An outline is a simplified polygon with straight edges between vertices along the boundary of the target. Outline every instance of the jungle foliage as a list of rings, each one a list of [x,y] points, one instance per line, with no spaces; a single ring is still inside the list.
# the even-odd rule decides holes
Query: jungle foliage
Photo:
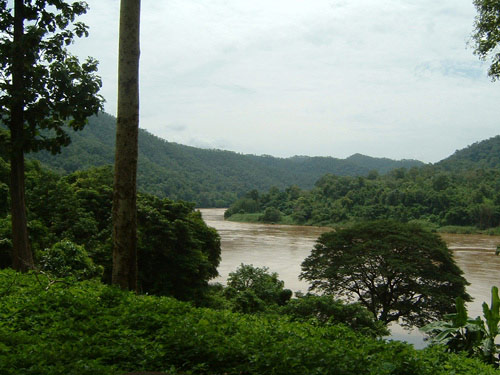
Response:
[[[33,253],[29,242],[25,201],[25,178],[24,173],[25,153],[46,150],[54,154],[69,143],[68,129],[79,130],[83,128],[89,116],[97,114],[103,107],[103,98],[98,93],[101,86],[101,79],[96,75],[97,61],[91,58],[82,63],[68,51],[68,47],[76,39],[88,35],[88,27],[75,19],[86,13],[88,6],[84,1],[75,1],[69,4],[61,0],[16,0],[12,1],[0,0],[0,124],[5,125],[8,130],[7,144],[0,144],[8,150],[10,165],[10,203],[12,227],[12,267],[23,272],[34,267]]]
[[[430,336],[430,341],[431,345],[446,345],[447,351],[457,353],[464,352],[473,357],[482,359],[486,363],[492,364],[498,368],[500,364],[500,345],[495,342],[499,333],[500,313],[500,300],[497,287],[492,287],[491,294],[491,304],[489,305],[484,301],[482,305],[483,311],[483,318],[479,317],[473,318],[469,316],[463,299],[459,297],[456,300],[456,313],[446,315],[443,320],[433,322],[421,328],[421,331]]]
[[[41,166],[39,162],[34,161],[27,164],[26,185],[28,220],[31,240],[38,266],[59,276],[65,276],[71,269],[79,271],[81,278],[93,276],[97,273],[102,273],[104,281],[110,282],[112,265],[111,236],[112,172],[111,167],[104,167],[75,172],[63,177]],[[193,300],[199,298],[208,285],[208,281],[216,276],[220,257],[220,239],[215,230],[206,226],[199,212],[195,211],[193,203],[175,202],[145,194],[138,194],[138,215],[139,287],[142,292],[173,296],[180,299]],[[0,266],[7,267],[11,265],[10,256],[12,249],[10,217],[8,213],[9,200],[7,193],[0,202]],[[8,183],[8,164],[0,157],[0,188],[5,190]]]
[[[143,371],[161,371],[171,375],[182,374],[284,374],[387,375],[456,375],[475,374],[492,375],[498,373],[494,368],[460,354],[446,353],[439,347],[416,351],[411,345],[374,339],[356,333],[346,327],[337,325],[321,326],[290,321],[288,317],[246,315],[200,308],[166,297],[138,295],[105,285],[95,280],[78,282],[70,278],[60,279],[58,283],[52,283],[43,276],[35,274],[20,274],[4,269],[0,274],[0,373],[8,375],[21,374],[38,374],[65,375],[70,373],[84,375],[105,374],[109,375]]]
[[[227,287],[220,284],[211,284],[209,291],[200,305],[220,310],[229,310],[234,312],[264,316],[287,316],[291,321],[304,322],[317,326],[344,325],[358,332],[371,337],[381,337],[389,334],[386,325],[376,320],[373,314],[358,303],[347,303],[327,295],[319,296],[312,294],[305,295],[298,293],[292,299],[292,291],[284,288],[284,284],[276,272],[272,272],[266,267],[256,267],[252,265],[241,264],[235,271],[230,273],[227,282]]]
[[[307,225],[335,225],[363,220],[392,219],[404,222],[419,220],[435,227],[446,226],[471,226],[482,230],[498,227],[500,223],[500,169],[497,150],[500,149],[500,137],[496,137],[487,142],[464,150],[436,165],[409,169],[396,169],[383,176],[373,172],[364,177],[339,176],[328,174],[320,178],[312,190],[303,190],[295,185],[282,190],[275,187],[264,193],[251,191],[231,205],[225,214],[226,218],[238,213],[260,213],[264,222],[265,212],[271,208],[276,211],[274,215],[290,222]],[[477,167],[484,164],[485,168]]]

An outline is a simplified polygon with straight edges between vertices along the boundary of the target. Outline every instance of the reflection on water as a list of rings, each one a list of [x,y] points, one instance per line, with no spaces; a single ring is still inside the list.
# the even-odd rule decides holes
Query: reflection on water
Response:
[[[330,228],[260,224],[253,224],[224,221],[223,217],[224,209],[201,209],[202,215],[208,225],[217,229],[221,237],[222,260],[218,269],[220,276],[215,280],[224,284],[229,273],[233,271],[242,263],[261,267],[266,266],[273,272],[277,272],[280,279],[285,282],[285,287],[295,291],[307,291],[308,283],[298,279],[301,269],[300,264],[310,253],[317,238]],[[464,271],[465,277],[471,284],[467,289],[474,299],[468,306],[470,314],[473,318],[482,314],[481,302],[490,301],[490,290],[493,285],[500,286],[500,257],[495,255],[496,246],[500,243],[500,238],[496,236],[443,234],[443,238],[454,253],[455,259],[460,268]],[[417,347],[423,346],[421,335],[416,331],[409,333],[394,325],[391,329],[395,339],[400,339],[413,343]]]

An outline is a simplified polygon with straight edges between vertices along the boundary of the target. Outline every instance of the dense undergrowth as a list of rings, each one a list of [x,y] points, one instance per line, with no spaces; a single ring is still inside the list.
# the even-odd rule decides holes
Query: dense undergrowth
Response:
[[[0,273],[0,374],[90,374],[122,374],[128,371],[164,371],[170,374],[357,374],[420,374],[497,374],[496,370],[476,360],[459,355],[445,353],[438,347],[417,351],[407,344],[373,339],[356,333],[344,326],[317,326],[305,323],[295,323],[284,317],[268,317],[197,308],[171,298],[140,295],[124,292],[96,281],[76,281],[68,278],[51,281],[42,274],[23,275],[3,269]]]

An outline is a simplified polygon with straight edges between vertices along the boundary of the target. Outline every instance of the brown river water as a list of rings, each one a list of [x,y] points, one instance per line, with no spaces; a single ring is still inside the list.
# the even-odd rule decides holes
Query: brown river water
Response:
[[[307,292],[308,283],[298,279],[301,269],[300,264],[310,253],[316,240],[321,234],[331,229],[316,227],[241,223],[225,221],[223,217],[224,209],[200,209],[202,215],[207,224],[217,230],[221,238],[221,262],[218,268],[220,276],[215,280],[224,284],[229,273],[233,271],[241,264],[252,264],[259,267],[266,266],[270,271],[279,273],[279,278],[285,282],[285,287],[294,291]],[[442,236],[454,254],[455,260],[464,273],[465,278],[469,281],[468,292],[474,299],[468,306],[470,316],[475,317],[482,314],[482,301],[490,302],[490,291],[492,286],[500,286],[500,256],[495,256],[495,250],[500,241],[500,236],[443,234]],[[391,326],[392,333],[391,338],[411,342],[417,347],[421,347],[425,345],[419,332],[415,330],[411,332],[404,331],[398,326]]]

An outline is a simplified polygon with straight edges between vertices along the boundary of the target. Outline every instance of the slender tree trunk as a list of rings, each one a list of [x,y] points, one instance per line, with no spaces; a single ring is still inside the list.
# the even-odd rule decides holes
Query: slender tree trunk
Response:
[[[118,86],[117,131],[116,136],[114,183],[113,208],[113,264],[112,283],[123,289],[137,290],[137,247],[136,224],[136,180],[138,149],[139,106],[139,60],[140,0],[121,0],[120,15]]]
[[[24,115],[23,82],[24,70],[23,66],[24,62],[24,50],[23,41],[24,27],[23,0],[15,0],[14,17],[14,43],[12,66],[12,97],[10,131],[11,141],[10,189],[11,201],[12,234],[13,244],[12,262],[13,261],[13,269],[24,272],[33,268],[34,264],[28,236],[25,200],[24,165],[24,152],[23,148],[24,140],[23,132],[24,128]]]

